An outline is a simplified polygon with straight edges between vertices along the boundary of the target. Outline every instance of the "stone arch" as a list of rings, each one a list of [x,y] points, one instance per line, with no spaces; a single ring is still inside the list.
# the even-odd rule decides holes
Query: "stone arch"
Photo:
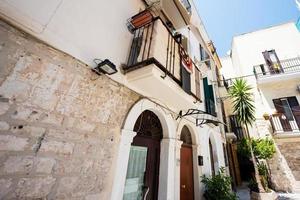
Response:
[[[141,114],[145,111],[150,111],[156,115],[160,122],[163,134],[162,136],[161,145],[159,173],[159,180],[158,199],[172,199],[172,191],[173,187],[170,183],[174,181],[174,177],[170,168],[173,164],[171,159],[165,159],[169,157],[171,158],[175,156],[170,151],[170,147],[171,143],[167,141],[170,138],[175,138],[176,136],[175,122],[172,117],[171,113],[150,100],[146,99],[141,99],[135,103],[128,113],[125,119],[123,124],[123,128],[121,132],[121,136],[118,154],[116,162],[116,166],[111,199],[114,200],[123,199],[124,188],[128,163],[130,149],[133,139],[136,135],[135,129],[135,125],[137,121]]]
[[[166,113],[170,111],[165,111],[165,110],[155,103],[147,99],[141,99],[131,108],[126,117],[123,124],[123,130],[132,131],[134,130],[134,127],[135,123],[140,115],[142,113],[146,110],[148,110],[154,113],[159,119],[161,123],[163,131],[163,137],[166,138],[171,138],[175,136],[175,126],[171,114]]]
[[[184,119],[181,120],[183,121],[180,121],[177,127],[177,131],[176,138],[178,138],[179,141],[180,139],[182,130],[185,126],[188,129],[191,134],[192,142],[193,145],[198,145],[200,144],[198,138],[199,138],[197,134],[198,134],[199,129],[195,126],[196,125],[191,123],[191,122]]]

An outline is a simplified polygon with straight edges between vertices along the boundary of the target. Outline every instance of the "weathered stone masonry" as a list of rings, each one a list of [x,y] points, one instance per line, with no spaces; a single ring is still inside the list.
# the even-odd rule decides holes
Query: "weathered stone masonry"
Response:
[[[113,162],[116,156],[122,123],[129,109],[140,98],[137,94],[111,80],[105,76],[98,76],[92,73],[86,66],[75,59],[46,45],[0,21],[0,170],[0,199],[12,199],[21,198],[32,199],[36,198],[59,199],[107,199],[112,183]]]

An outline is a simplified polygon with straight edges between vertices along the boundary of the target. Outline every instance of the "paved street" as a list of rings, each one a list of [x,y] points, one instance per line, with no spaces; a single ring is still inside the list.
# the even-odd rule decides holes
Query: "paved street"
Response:
[[[278,193],[279,197],[279,200],[300,200],[300,194],[290,194],[282,193]]]

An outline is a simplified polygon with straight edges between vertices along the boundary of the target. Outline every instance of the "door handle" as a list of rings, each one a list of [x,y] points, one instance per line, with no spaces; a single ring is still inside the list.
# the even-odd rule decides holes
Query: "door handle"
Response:
[[[186,185],[181,185],[182,188],[186,188]]]

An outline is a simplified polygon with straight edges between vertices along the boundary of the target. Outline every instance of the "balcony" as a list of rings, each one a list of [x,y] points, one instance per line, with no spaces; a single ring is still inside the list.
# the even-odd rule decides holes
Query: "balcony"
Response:
[[[190,0],[145,0],[145,2],[149,5],[153,5],[155,8],[155,10],[159,10],[163,11],[163,12],[172,23],[176,29],[182,28],[190,23],[191,16],[192,12],[192,7],[189,1]]]
[[[160,18],[154,18],[151,22],[134,30],[132,42],[127,64],[123,69],[129,84],[135,89],[142,94],[156,99],[182,109],[192,108],[196,106],[195,102],[200,101],[200,72],[187,53],[180,44],[180,35],[175,37]],[[191,73],[186,72],[186,68],[182,64],[188,62],[189,62],[191,69]]]
[[[282,60],[278,63],[274,63],[270,66],[266,64],[262,64],[260,65],[254,66],[254,73],[258,84],[271,83],[274,81],[278,81],[278,78],[280,78],[280,81],[289,80],[297,78],[300,76],[300,57],[295,58],[283,60]]]
[[[300,127],[299,125],[300,123],[295,120],[288,120],[284,114],[278,113],[279,114],[274,114],[269,118],[272,128],[274,136],[275,135],[286,135],[300,134],[299,127]]]

